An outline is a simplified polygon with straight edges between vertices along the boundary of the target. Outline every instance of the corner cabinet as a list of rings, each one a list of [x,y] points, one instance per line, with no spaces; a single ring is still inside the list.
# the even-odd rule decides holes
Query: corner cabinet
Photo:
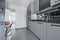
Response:
[[[47,40],[60,40],[60,24],[57,24],[47,23]]]
[[[46,25],[47,24],[38,22],[30,21],[29,24],[29,29],[41,40],[46,40]]]

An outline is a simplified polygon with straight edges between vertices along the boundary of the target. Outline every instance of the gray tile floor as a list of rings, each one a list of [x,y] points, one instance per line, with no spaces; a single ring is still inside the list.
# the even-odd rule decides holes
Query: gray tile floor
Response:
[[[21,29],[19,30],[15,30],[15,34],[13,38],[12,36],[12,40],[38,40],[31,32],[26,29]]]

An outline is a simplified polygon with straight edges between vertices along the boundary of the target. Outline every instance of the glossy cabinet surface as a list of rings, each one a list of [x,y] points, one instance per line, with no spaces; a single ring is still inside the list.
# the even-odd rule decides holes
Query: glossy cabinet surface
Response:
[[[50,23],[45,23],[33,22],[30,21],[29,24],[29,29],[35,34],[37,34],[35,35],[41,39],[39,40],[60,40],[60,24]]]
[[[53,24],[47,23],[47,40],[60,40],[60,24]]]
[[[29,28],[35,35],[36,33],[37,38],[38,36],[40,40],[46,40],[46,24],[45,23],[35,22],[30,21],[29,24]]]
[[[40,21],[32,21],[30,20],[28,21],[29,23],[28,23],[28,27],[40,40],[60,40],[60,24],[55,24],[55,23],[46,23],[46,22],[44,23],[44,22],[40,22]],[[57,0],[41,0],[41,1],[40,0],[37,1],[37,0],[35,0],[34,2],[31,3],[31,14],[34,14],[36,11],[40,11],[40,10],[45,9],[43,7],[47,8],[46,7],[52,6],[56,4],[55,1],[57,1]],[[43,3],[40,5],[40,3]],[[40,3],[38,1],[40,1]],[[44,3],[46,3],[45,5]],[[41,1],[43,1],[41,2]],[[46,4],[48,4],[46,5]],[[45,7],[45,6],[47,6]],[[44,1],[45,1],[45,2]],[[47,3],[46,3],[47,2]],[[51,2],[51,3],[50,2]],[[38,4],[39,4],[39,5]],[[43,4],[43,5],[42,4]],[[37,5],[37,6],[36,5]],[[42,6],[41,5],[42,5]],[[39,6],[39,7],[38,7]],[[42,7],[42,8],[41,7]],[[41,8],[41,9],[40,8]],[[30,15],[31,16],[31,15]]]
[[[60,3],[60,0],[50,0],[51,4],[51,6],[55,5],[59,3]]]
[[[50,7],[50,0],[39,0],[39,11],[40,11],[46,8]]]

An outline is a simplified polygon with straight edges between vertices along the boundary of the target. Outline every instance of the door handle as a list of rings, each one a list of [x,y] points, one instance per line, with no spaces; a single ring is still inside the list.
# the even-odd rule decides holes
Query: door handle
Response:
[[[50,25],[53,26],[60,27],[60,25],[56,25],[52,24]]]

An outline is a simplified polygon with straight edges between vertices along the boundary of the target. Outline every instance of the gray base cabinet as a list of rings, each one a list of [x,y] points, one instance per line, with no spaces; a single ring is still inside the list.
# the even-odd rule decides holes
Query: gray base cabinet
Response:
[[[52,24],[48,23],[47,26],[47,40],[60,40],[60,24]]]
[[[35,35],[41,39],[39,40],[46,40],[46,25],[43,23],[38,22],[34,22],[30,21],[29,24],[29,29],[35,34],[37,34]]]
[[[35,34],[37,34],[35,35],[41,39],[39,40],[60,40],[60,24],[47,23],[34,22],[30,21],[29,24],[29,29]]]

